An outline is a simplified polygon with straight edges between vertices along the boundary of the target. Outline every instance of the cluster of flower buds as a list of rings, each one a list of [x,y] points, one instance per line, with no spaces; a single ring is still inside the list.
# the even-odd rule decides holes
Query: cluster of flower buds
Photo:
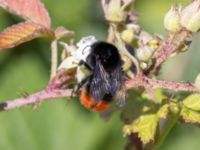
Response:
[[[171,32],[177,32],[184,28],[190,32],[197,32],[200,28],[200,0],[193,0],[190,4],[185,7],[182,8],[181,6],[172,6],[170,10],[166,13],[164,20],[164,25],[167,30]]]
[[[138,46],[139,46],[136,50],[136,56],[137,58],[140,62],[140,67],[145,70],[146,69],[151,65],[151,60],[152,56],[157,49],[159,48],[160,42],[158,38],[152,36],[146,32],[142,31],[139,36]]]
[[[121,32],[121,37],[126,43],[131,44],[134,40],[135,38],[136,40],[137,35],[140,31],[140,27],[138,25],[131,23],[129,24],[127,24],[125,28],[125,30],[123,30],[122,34]]]

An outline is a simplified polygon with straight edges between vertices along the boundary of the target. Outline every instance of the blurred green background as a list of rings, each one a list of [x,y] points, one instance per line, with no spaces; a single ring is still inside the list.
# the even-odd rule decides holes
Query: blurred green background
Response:
[[[122,126],[118,113],[114,114],[110,121],[105,121],[100,118],[98,113],[88,111],[79,104],[78,100],[68,103],[66,99],[50,101],[41,104],[37,109],[33,110],[31,106],[0,113],[0,150],[91,150],[122,150],[125,144],[125,138],[123,138],[121,130]],[[50,62],[50,57],[49,42],[43,39],[37,39],[19,46],[13,49],[9,49],[1,52],[0,57],[0,101],[15,98],[21,96],[24,91],[31,93],[38,91],[46,86],[49,78]],[[48,10],[52,20],[53,28],[62,25],[76,32],[76,37],[77,41],[81,36],[94,35],[100,39],[105,39],[107,31],[107,24],[105,23],[99,1],[91,0],[60,0],[54,1],[46,0],[42,0]],[[162,75],[159,77],[170,80],[184,81],[193,81],[200,70],[199,64],[200,50],[198,50],[200,37],[197,34],[189,51],[169,60],[162,69]],[[186,4],[190,0],[136,0],[136,11],[139,16],[139,22],[141,26],[151,33],[155,32],[165,34],[162,23],[164,14],[169,8],[171,4],[178,3]],[[200,146],[200,129],[192,125],[177,124],[172,130],[159,150],[198,150]],[[0,9],[0,30],[19,21],[19,19]]]

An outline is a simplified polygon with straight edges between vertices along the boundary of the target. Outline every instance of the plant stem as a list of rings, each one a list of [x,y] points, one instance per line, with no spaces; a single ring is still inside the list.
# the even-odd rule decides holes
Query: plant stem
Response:
[[[72,90],[68,89],[67,90],[51,89],[45,89],[41,91],[28,96],[22,97],[23,98],[18,98],[13,100],[9,100],[5,102],[0,103],[0,111],[4,110],[8,110],[22,106],[23,106],[27,105],[32,104],[46,100],[49,100],[55,98],[63,97],[67,97],[71,95]]]
[[[189,34],[189,32],[184,30],[182,31],[177,35],[176,39],[179,39],[175,41],[171,40],[171,38],[168,39],[163,46],[162,50],[158,53],[156,53],[156,55],[154,57],[156,61],[153,67],[150,71],[153,72],[155,72],[166,60],[169,56],[177,50],[178,50],[179,46],[182,44],[185,39]],[[173,34],[172,36],[174,36]]]
[[[14,108],[31,104],[49,99],[57,98],[62,97],[67,97],[71,96],[72,89],[62,89],[62,86],[68,82],[75,73],[72,70],[71,74],[70,72],[61,71],[57,73],[57,74],[51,81],[45,89],[41,91],[31,95],[20,98],[15,99],[0,103],[0,110],[8,110]],[[160,88],[173,90],[178,91],[183,91],[198,92],[198,91],[194,85],[195,84],[189,83],[183,83],[168,81],[156,80],[148,78],[142,75],[138,75],[132,79],[125,82],[127,89],[133,88],[137,86],[142,86],[145,88]]]
[[[142,75],[138,75],[133,78],[133,79],[126,81],[126,85],[128,89],[132,88],[136,86],[140,86],[150,88],[156,88],[167,89],[175,91],[182,91],[195,92],[199,92],[198,90],[193,83],[185,82],[181,82],[169,81],[161,80],[151,79],[146,77]]]
[[[57,40],[53,40],[51,44],[51,74],[50,78],[52,79],[56,74],[57,67],[58,61],[58,56],[57,52],[58,54],[57,50],[58,52],[57,45]]]

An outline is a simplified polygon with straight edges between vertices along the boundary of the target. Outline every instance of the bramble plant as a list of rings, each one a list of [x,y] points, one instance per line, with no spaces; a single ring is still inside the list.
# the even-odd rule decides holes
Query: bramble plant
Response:
[[[121,111],[121,118],[124,123],[123,133],[128,139],[126,150],[134,148],[139,149],[151,149],[158,148],[162,143],[176,122],[180,121],[186,123],[195,124],[200,124],[200,75],[197,75],[194,83],[158,80],[157,77],[164,62],[170,57],[175,56],[182,52],[186,52],[190,45],[192,37],[200,30],[200,0],[193,0],[187,6],[176,5],[172,6],[166,14],[164,18],[164,24],[167,34],[166,40],[161,35],[155,34],[151,34],[141,28],[137,23],[137,17],[133,10],[134,0],[101,0],[101,3],[105,17],[105,21],[109,24],[107,42],[112,43],[117,47],[123,60],[123,70],[128,77],[124,83],[124,89],[126,93],[126,104],[121,107],[116,107],[114,102],[110,112]],[[0,0],[0,6],[10,12],[23,18],[25,21],[9,27],[0,33],[0,50],[5,50],[39,37],[43,37],[48,38],[51,42],[51,73],[48,85],[40,91],[30,95],[0,103],[0,110],[8,110],[27,105],[32,104],[59,97],[70,97],[73,90],[72,83],[77,80],[77,74],[78,62],[75,61],[73,52],[77,52],[77,46],[74,40],[75,32],[69,30],[62,26],[58,27],[54,31],[51,27],[51,20],[46,9],[39,0]],[[58,62],[58,44],[63,45],[61,62]],[[184,97],[179,91],[190,92]],[[135,51],[134,55],[127,50],[131,48]],[[63,38],[68,39],[68,43],[64,42]],[[135,70],[131,70],[131,66],[135,66]]]

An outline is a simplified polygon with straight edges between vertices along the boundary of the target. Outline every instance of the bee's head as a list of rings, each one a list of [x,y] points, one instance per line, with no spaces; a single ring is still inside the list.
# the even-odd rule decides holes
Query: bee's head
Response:
[[[88,57],[90,60],[90,62],[89,63],[94,66],[97,64],[95,63],[101,63],[103,65],[104,69],[108,70],[112,70],[116,68],[117,67],[121,66],[122,62],[120,55],[117,48],[113,45],[106,42],[96,42],[90,47],[92,48],[91,53]]]

